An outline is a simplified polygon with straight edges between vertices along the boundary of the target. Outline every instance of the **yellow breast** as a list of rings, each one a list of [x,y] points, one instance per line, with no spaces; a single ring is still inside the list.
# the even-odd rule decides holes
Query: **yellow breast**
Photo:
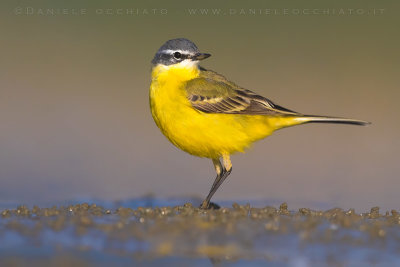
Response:
[[[282,118],[273,118],[262,115],[216,114],[210,113],[204,113],[193,108],[187,96],[184,86],[186,81],[200,76],[200,71],[196,66],[190,67],[174,66],[169,67],[163,66],[157,66],[152,69],[152,80],[150,90],[150,104],[153,117],[157,125],[166,137],[175,145],[181,149],[195,156],[213,158],[217,158],[224,154],[232,154],[236,152],[242,152],[254,142],[265,137],[278,128],[278,125],[287,123],[288,118],[281,122]]]

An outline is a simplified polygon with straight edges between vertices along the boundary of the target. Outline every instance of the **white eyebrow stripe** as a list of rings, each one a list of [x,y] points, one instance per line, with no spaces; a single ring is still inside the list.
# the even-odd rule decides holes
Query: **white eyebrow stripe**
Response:
[[[163,50],[158,53],[172,54],[171,55],[175,52],[178,52],[182,54],[189,54],[189,55],[193,54],[187,51],[179,50],[165,49],[167,50]]]

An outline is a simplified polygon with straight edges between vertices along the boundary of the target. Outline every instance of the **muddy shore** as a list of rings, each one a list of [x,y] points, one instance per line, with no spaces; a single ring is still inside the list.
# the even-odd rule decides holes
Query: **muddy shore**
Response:
[[[234,203],[231,207],[223,207],[218,210],[201,210],[189,203],[179,206],[141,207],[135,208],[124,207],[104,208],[95,204],[84,203],[73,205],[47,208],[19,206],[13,209],[2,209],[0,218],[0,265],[5,266],[13,264],[49,266],[54,264],[63,265],[108,265],[115,262],[120,265],[171,266],[262,266],[267,263],[272,266],[355,266],[381,264],[400,264],[400,213],[394,210],[381,213],[378,207],[371,208],[367,213],[356,213],[353,209],[345,210],[335,208],[322,211],[305,208],[293,211],[284,203],[277,207],[269,206],[258,208]]]

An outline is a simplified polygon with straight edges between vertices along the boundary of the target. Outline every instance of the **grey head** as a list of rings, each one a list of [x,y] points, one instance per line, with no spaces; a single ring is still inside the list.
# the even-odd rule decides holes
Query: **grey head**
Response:
[[[162,45],[157,52],[153,58],[152,63],[154,66],[159,64],[166,65],[166,66],[176,64],[185,61],[185,60],[190,61],[198,61],[207,58],[212,55],[204,53],[201,53],[196,45],[191,41],[187,39],[183,38],[178,38],[176,39],[169,40]]]

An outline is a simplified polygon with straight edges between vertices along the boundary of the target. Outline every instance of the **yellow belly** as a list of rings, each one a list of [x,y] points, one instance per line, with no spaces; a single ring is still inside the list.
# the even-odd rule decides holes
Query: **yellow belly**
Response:
[[[153,117],[156,123],[165,136],[175,145],[181,149],[195,156],[211,158],[217,158],[225,154],[232,154],[236,152],[242,152],[254,142],[263,138],[271,134],[274,130],[295,124],[295,118],[272,117],[263,115],[248,115],[230,114],[204,113],[193,108],[187,97],[183,87],[185,80],[196,77],[197,73],[192,73],[193,77],[188,77],[187,73],[182,73],[176,70],[174,72],[164,73],[157,73],[157,79],[153,79],[150,89],[150,104]]]

